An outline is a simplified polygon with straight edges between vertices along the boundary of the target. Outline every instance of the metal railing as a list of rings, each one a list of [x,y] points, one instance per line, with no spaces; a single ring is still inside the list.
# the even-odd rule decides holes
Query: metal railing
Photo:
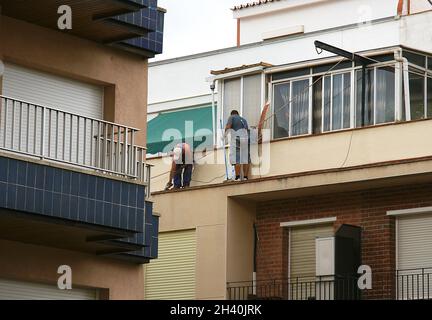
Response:
[[[255,281],[233,282],[227,284],[227,299],[232,300],[344,300],[375,300],[379,299],[392,300],[421,300],[432,299],[432,268],[419,268],[417,269],[410,269],[387,272],[378,272],[372,273],[372,289],[364,290],[358,289],[358,276],[339,276],[335,275],[327,276],[308,276],[279,280],[265,280]]]
[[[356,287],[357,279],[353,277],[321,276],[305,276],[303,277],[293,278],[281,280],[266,280],[228,283],[227,287],[229,300],[252,300],[256,299],[273,300],[323,300],[346,299],[354,300],[359,298],[359,293]]]
[[[136,145],[135,140],[138,129],[110,122],[92,118],[0,95],[1,100],[0,107],[0,149],[22,154],[90,169],[109,174],[136,179],[149,185],[150,181],[150,166],[145,164],[145,148]]]
[[[410,269],[400,270],[396,271],[396,291],[397,299],[404,300],[426,300],[432,299],[432,267],[430,268]]]

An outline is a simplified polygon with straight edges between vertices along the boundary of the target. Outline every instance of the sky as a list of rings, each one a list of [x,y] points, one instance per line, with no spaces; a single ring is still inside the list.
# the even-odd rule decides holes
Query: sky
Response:
[[[252,0],[158,0],[158,6],[166,9],[164,32],[164,53],[155,57],[152,61],[167,59],[192,54],[228,47],[236,46],[236,21],[233,17],[231,8],[236,5],[244,3],[252,2]]]

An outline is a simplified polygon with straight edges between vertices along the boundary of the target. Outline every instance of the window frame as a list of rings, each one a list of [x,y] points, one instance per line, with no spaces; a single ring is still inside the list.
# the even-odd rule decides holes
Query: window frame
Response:
[[[358,70],[362,70],[362,66],[356,66],[353,61],[352,67],[335,70],[331,72],[327,72],[313,73],[313,67],[310,68],[310,74],[283,79],[273,80],[270,73],[269,89],[271,100],[271,112],[274,113],[275,104],[274,106],[274,86],[282,83],[290,83],[290,89],[289,132],[287,137],[274,138],[274,116],[271,117],[271,139],[276,140],[301,137],[311,135],[317,135],[313,133],[313,81],[314,77],[322,77],[321,126],[321,134],[326,133],[350,130],[361,127],[356,127],[357,116],[356,112],[357,100],[357,83],[356,74]],[[292,136],[291,127],[292,112],[291,108],[292,102],[292,81],[309,79],[309,96],[308,133],[300,135]],[[342,120],[342,128],[338,129],[333,129],[333,79],[336,74],[350,74],[350,81],[351,85],[350,94],[350,124],[348,128],[343,128],[343,117]],[[402,72],[397,61],[393,59],[388,61],[379,62],[370,65],[367,69],[373,69],[374,79],[373,84],[373,88],[376,88],[377,81],[376,77],[378,68],[391,67],[395,69],[395,93],[394,120],[389,122],[384,122],[379,124],[390,123],[394,123],[398,121],[398,111],[399,107],[398,103],[402,103],[398,96],[402,94],[402,89],[398,84],[398,72]],[[330,90],[331,90],[330,97],[331,101],[330,106],[330,130],[325,130],[324,126],[325,118],[324,114],[325,96],[324,92],[325,86],[325,77],[330,76],[331,81]],[[373,98],[373,124],[364,126],[365,127],[377,125],[376,120],[377,109],[376,105],[377,101],[377,90],[374,89]],[[425,110],[427,113],[427,104]],[[427,81],[425,85],[427,86]]]
[[[266,90],[265,85],[266,81],[265,80],[266,75],[262,72],[256,72],[252,73],[248,73],[225,78],[220,80],[221,84],[220,104],[220,108],[218,108],[219,114],[218,120],[223,122],[225,124],[226,119],[223,119],[224,112],[225,108],[224,101],[225,103],[224,95],[225,97],[225,81],[230,80],[236,80],[236,79],[240,80],[240,103],[239,110],[240,116],[243,116],[244,106],[244,78],[249,76],[260,75],[261,79],[260,90],[261,88],[260,97],[260,112],[262,112],[264,106]]]

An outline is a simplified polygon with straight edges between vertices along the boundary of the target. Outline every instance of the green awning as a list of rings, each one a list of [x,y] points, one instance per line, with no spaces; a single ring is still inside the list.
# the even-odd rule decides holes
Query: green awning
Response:
[[[147,154],[156,154],[159,152],[163,152],[165,147],[170,144],[175,140],[176,143],[186,139],[193,139],[194,148],[213,145],[213,135],[211,134],[203,135],[196,131],[203,129],[207,129],[212,131],[212,106],[206,106],[202,107],[185,109],[177,111],[165,112],[160,113],[157,117],[151,120],[147,124]],[[163,141],[163,133],[169,129],[177,129],[181,134],[181,138],[174,139],[172,138],[168,141]],[[193,122],[193,134],[187,134],[190,136],[185,137],[185,126],[187,120]]]

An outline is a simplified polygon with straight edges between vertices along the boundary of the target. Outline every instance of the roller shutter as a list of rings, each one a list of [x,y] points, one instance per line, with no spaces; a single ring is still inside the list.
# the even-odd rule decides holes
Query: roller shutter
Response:
[[[97,290],[72,288],[72,290],[60,290],[54,285],[41,284],[19,281],[0,279],[0,300],[96,300],[98,296]]]
[[[429,214],[410,215],[397,218],[397,244],[398,288],[398,299],[432,299],[432,213]]]
[[[159,255],[157,259],[152,261],[145,266],[145,298],[151,300],[172,300],[195,299],[195,275],[196,253],[196,234],[195,230],[189,230],[185,231],[159,233]]]
[[[5,68],[2,83],[2,95],[11,98],[29,103],[22,104],[9,102],[2,104],[0,118],[0,146],[11,150],[38,154],[41,148],[42,108],[35,108],[36,105],[49,107],[81,116],[98,119],[103,119],[103,87],[82,82],[34,70],[11,64],[5,64]],[[89,156],[84,160],[84,143],[88,151],[90,147],[90,121],[86,121],[86,127],[84,131],[84,119],[62,114],[52,113],[47,113],[44,124],[46,141],[45,146],[45,157],[48,152],[48,141],[50,145],[50,153],[47,157],[73,162],[86,163],[90,162]],[[83,141],[86,134],[86,142]]]
[[[302,227],[294,227],[290,229],[290,265],[291,299],[298,300],[308,299],[312,297],[318,297],[320,294],[316,292],[315,283],[316,279],[315,275],[316,271],[316,249],[315,242],[317,238],[324,238],[334,236],[333,226],[330,224],[318,224],[316,225],[310,225]]]
[[[9,97],[45,106],[54,108],[88,117],[99,119],[103,119],[103,87],[90,84],[26,68],[16,65],[6,63],[3,78],[3,87],[2,94]]]

